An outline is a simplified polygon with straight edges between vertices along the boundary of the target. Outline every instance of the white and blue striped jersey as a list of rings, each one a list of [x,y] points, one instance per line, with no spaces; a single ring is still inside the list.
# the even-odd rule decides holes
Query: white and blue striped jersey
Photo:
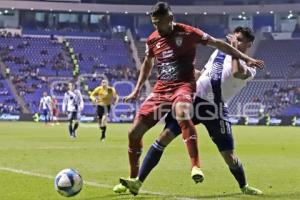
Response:
[[[83,98],[80,91],[78,90],[70,91],[69,89],[64,95],[64,97],[62,107],[62,111],[65,112],[78,112],[82,111],[84,107],[84,103]]]
[[[40,105],[43,110],[50,110],[51,108],[51,97],[49,96],[43,96],[40,100]]]
[[[209,59],[206,65],[205,64],[205,69],[197,81],[197,92],[196,96],[208,101],[218,104],[222,102],[226,106],[229,101],[245,86],[247,82],[253,79],[256,74],[256,69],[247,66],[244,61],[240,60],[240,64],[247,67],[252,76],[244,80],[233,77],[232,70],[232,57],[218,50],[215,50]]]

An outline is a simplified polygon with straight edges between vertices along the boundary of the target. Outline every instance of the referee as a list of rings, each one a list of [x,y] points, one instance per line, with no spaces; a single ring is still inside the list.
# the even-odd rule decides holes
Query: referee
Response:
[[[114,105],[118,103],[119,98],[114,87],[112,87],[108,86],[108,81],[104,79],[103,81],[102,79],[101,85],[96,88],[92,91],[90,95],[90,99],[97,105],[97,109],[98,121],[99,127],[101,131],[101,141],[104,141],[106,136],[105,134],[106,132],[106,128],[108,113],[109,113],[111,108],[111,104]]]

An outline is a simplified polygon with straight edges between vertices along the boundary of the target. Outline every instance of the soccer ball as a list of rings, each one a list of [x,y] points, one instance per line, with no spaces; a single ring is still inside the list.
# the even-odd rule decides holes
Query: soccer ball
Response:
[[[68,197],[74,196],[80,192],[82,188],[83,184],[83,181],[79,172],[73,169],[64,169],[59,172],[55,178],[55,188],[57,192],[63,196]]]

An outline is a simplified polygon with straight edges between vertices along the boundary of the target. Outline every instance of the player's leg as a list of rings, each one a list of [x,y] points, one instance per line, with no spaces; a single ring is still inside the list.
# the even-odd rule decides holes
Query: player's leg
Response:
[[[197,133],[192,120],[191,117],[191,111],[193,111],[193,106],[191,102],[191,96],[186,95],[182,94],[184,95],[180,95],[176,102],[175,107],[176,118],[181,129],[183,139],[187,147],[191,163],[192,168],[191,175],[196,184],[197,183],[201,182],[204,180],[204,176],[200,168],[199,154],[198,150],[197,137]]]
[[[49,120],[50,122],[49,117],[49,110],[47,109],[44,110],[45,124],[48,124]]]
[[[110,111],[110,106],[108,105],[109,106],[105,106],[104,114],[103,114],[101,122],[101,126],[100,126],[102,131],[101,140],[102,142],[106,137],[107,124],[108,118],[108,114]]]
[[[238,157],[235,155],[234,150],[234,140],[232,135],[232,131],[230,122],[220,119],[216,119],[218,120],[213,120],[209,122],[204,123],[213,141],[217,146],[221,154],[225,161],[228,166],[231,173],[237,181],[242,192],[246,194],[253,195],[261,194],[263,193],[259,190],[248,185],[247,182],[244,169],[242,164]]]
[[[105,129],[102,125],[102,122],[106,119],[102,119],[105,118],[105,110],[104,106],[100,105],[98,105],[97,108],[98,122],[98,126],[101,131],[101,136],[100,140],[102,141],[105,137],[104,135],[106,130]]]
[[[181,134],[181,129],[173,115],[171,111],[167,116],[165,120],[166,124],[164,130],[159,136],[157,140],[152,145],[149,149],[144,159],[140,169],[139,171],[138,178],[136,179],[124,179],[122,180],[126,186],[133,194],[137,195],[143,183],[154,168],[156,167],[160,160],[163,154],[164,150],[177,136]],[[198,116],[194,116],[193,118],[193,122],[195,125],[200,123],[200,120],[196,118]],[[196,102],[195,101],[194,106]],[[194,108],[196,107],[195,105]]]
[[[130,169],[130,175],[129,179],[134,179],[137,177],[139,169],[139,161],[142,151],[143,144],[142,142],[142,138],[144,134],[148,130],[151,128],[142,118],[136,118],[134,121],[132,128],[128,131],[128,138],[129,142],[128,147],[128,153]],[[126,186],[127,186],[125,182],[122,181],[126,179],[127,178],[120,178],[120,183],[115,186],[114,185],[113,191],[116,193],[121,193],[126,192],[127,188]]]
[[[249,186],[247,182],[244,169],[242,164],[238,157],[235,155],[234,150],[228,150],[226,151],[222,151],[220,152],[225,161],[228,166],[231,173],[235,178],[237,181],[241,190],[244,194],[253,195],[259,195],[264,194],[259,189]]]
[[[138,175],[139,176],[135,179],[120,179],[120,180],[124,186],[125,185],[129,190],[132,194],[137,195],[142,185],[142,184],[146,179],[150,173],[155,167],[158,164],[166,146],[181,133],[181,130],[177,122],[174,118],[166,117],[170,119],[166,121],[166,125],[164,131],[160,134],[158,138],[151,146],[147,152],[140,169]]]
[[[72,139],[73,137],[73,117],[72,112],[70,112],[68,114],[69,122],[68,129],[69,131],[69,135]]]
[[[128,132],[128,137],[129,143],[128,148],[128,152],[130,167],[130,178],[136,179],[139,171],[139,161],[142,151],[143,144],[142,143],[142,138],[145,133],[159,121],[159,117],[155,114],[163,110],[171,109],[169,108],[172,105],[162,106],[162,102],[164,101],[163,97],[153,95],[146,100],[141,106],[139,111],[136,116],[132,128]],[[126,191],[123,186],[119,184],[114,187],[113,192],[120,193]],[[123,178],[121,178],[119,183],[123,184],[122,183]],[[126,186],[126,184],[123,185]],[[162,114],[164,113],[159,113]]]
[[[78,129],[80,120],[80,113],[78,110],[77,112],[73,112],[74,125],[73,130],[73,136],[76,137],[76,130]]]

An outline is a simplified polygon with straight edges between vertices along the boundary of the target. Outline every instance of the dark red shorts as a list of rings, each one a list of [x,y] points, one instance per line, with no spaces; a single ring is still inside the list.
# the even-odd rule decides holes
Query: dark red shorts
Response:
[[[186,82],[174,83],[167,83],[160,81],[158,81],[155,86],[152,93],[149,96],[142,104],[134,120],[141,120],[146,125],[150,128],[156,124],[165,114],[169,112],[176,103],[193,103],[193,96],[195,89],[195,84]]]
[[[52,115],[56,117],[57,117],[59,113],[58,110],[59,109],[53,109],[52,111]]]

